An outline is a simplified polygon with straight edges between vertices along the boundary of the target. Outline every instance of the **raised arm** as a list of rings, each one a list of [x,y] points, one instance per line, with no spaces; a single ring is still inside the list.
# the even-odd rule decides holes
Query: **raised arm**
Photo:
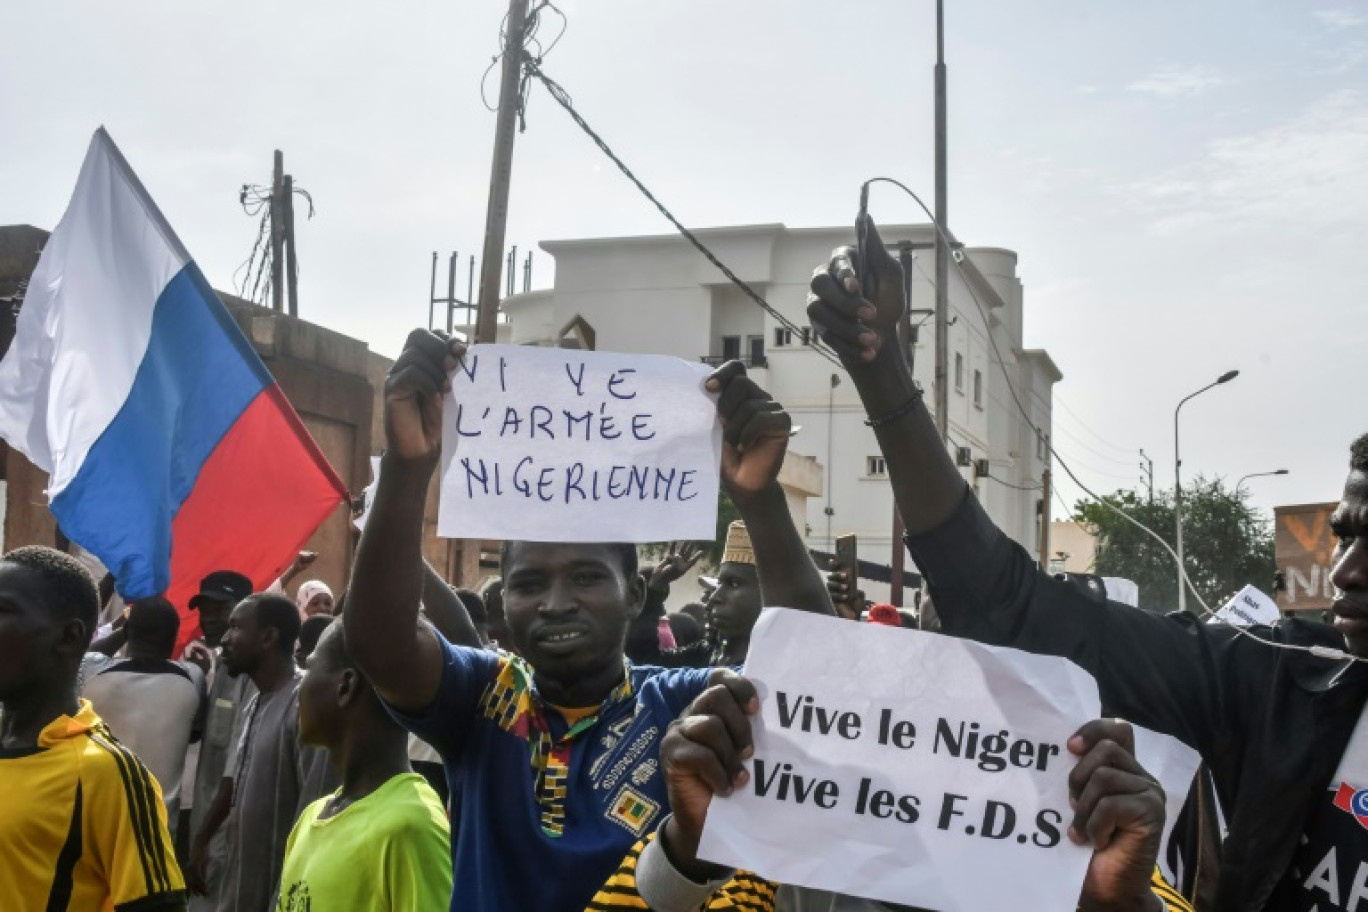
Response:
[[[895,500],[910,536],[933,529],[948,520],[967,494],[967,485],[954,465],[913,380],[910,366],[896,338],[896,327],[905,310],[902,270],[885,248],[872,221],[867,224],[871,275],[864,290],[854,267],[857,260],[855,248],[836,249],[829,263],[814,272],[808,306],[809,317],[818,334],[839,354],[861,398],[885,458]]]
[[[417,623],[425,581],[421,545],[427,488],[440,457],[442,433],[442,396],[450,387],[448,374],[456,368],[461,351],[460,344],[424,330],[414,330],[386,380],[384,410],[386,448],[372,508],[357,548],[344,619],[348,645],[357,663],[385,700],[400,711],[418,713],[436,698],[444,665],[441,645],[429,626]]]
[[[901,273],[870,222],[867,226],[871,277],[862,291],[855,249],[841,248],[814,275],[807,313],[823,338],[838,352],[858,390],[885,457],[895,498],[907,529],[909,550],[929,585],[944,632],[984,642],[1069,658],[1097,677],[1106,707],[1138,723],[1176,736],[1211,757],[1218,747],[1235,757],[1244,708],[1258,704],[1256,696],[1234,692],[1261,678],[1247,671],[1250,664],[1276,661],[1274,652],[1237,638],[1228,630],[1201,624],[1195,617],[1163,618],[1113,603],[1041,571],[1033,558],[995,526],[962,481],[935,429],[892,330],[903,311]],[[1244,665],[1245,674],[1225,674]]]
[[[812,560],[793,521],[778,476],[785,457],[792,424],[790,415],[749,377],[739,360],[722,365],[708,381],[708,390],[718,393],[718,412],[724,426],[721,471],[723,485],[739,512],[751,539],[764,604],[828,614],[835,613],[825,582]]]
[[[423,608],[430,622],[451,644],[479,648],[486,646],[488,641],[468,609],[455,592],[425,559],[423,565],[424,582],[422,596]]]

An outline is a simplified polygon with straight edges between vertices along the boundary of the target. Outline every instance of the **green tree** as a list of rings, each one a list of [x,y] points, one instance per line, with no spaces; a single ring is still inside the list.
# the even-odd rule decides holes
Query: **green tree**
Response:
[[[1186,570],[1194,588],[1214,610],[1247,583],[1270,592],[1275,571],[1274,538],[1270,521],[1251,506],[1243,492],[1227,489],[1221,480],[1199,477],[1184,487],[1183,520]],[[1095,501],[1083,501],[1077,505],[1075,518],[1097,537],[1094,572],[1102,576],[1116,576],[1132,580],[1139,586],[1141,607],[1152,611],[1169,611],[1177,609],[1177,576],[1174,558],[1148,535]],[[1157,491],[1153,500],[1134,491],[1123,490],[1106,496],[1107,503],[1154,531],[1172,547],[1176,547],[1174,499],[1172,490]],[[1189,609],[1199,611],[1200,607],[1189,593]]]

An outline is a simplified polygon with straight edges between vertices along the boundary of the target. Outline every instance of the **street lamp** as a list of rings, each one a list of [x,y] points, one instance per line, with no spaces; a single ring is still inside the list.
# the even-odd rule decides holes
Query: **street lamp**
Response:
[[[1237,482],[1234,491],[1238,494],[1244,482],[1250,478],[1272,476],[1280,476],[1289,474],[1289,470],[1284,468],[1272,471],[1251,473],[1241,477]]]
[[[1239,370],[1230,370],[1221,375],[1213,382],[1182,399],[1175,408],[1174,417],[1175,463],[1175,512],[1178,576],[1178,606],[1180,611],[1186,611],[1186,583],[1182,518],[1181,459],[1179,440],[1179,414],[1182,406],[1195,397],[1219,385],[1225,384],[1238,376]]]

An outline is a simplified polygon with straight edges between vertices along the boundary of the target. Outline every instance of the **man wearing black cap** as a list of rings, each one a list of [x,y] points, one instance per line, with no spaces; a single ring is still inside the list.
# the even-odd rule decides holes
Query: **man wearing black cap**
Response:
[[[242,709],[256,691],[248,675],[233,676],[222,665],[220,642],[227,628],[228,618],[236,604],[252,593],[252,582],[242,574],[227,570],[211,573],[202,580],[199,593],[190,600],[189,606],[198,612],[203,641],[191,645],[190,650],[204,649],[210,657],[207,717],[201,742],[190,750],[199,749],[195,771],[189,833],[194,838],[204,830],[208,856],[203,886],[208,895],[192,898],[191,909],[214,909],[218,884],[222,874],[226,848],[223,833],[219,831],[222,817],[210,821],[210,812],[220,791],[230,753],[239,731]],[[193,757],[186,757],[187,770],[195,762]]]

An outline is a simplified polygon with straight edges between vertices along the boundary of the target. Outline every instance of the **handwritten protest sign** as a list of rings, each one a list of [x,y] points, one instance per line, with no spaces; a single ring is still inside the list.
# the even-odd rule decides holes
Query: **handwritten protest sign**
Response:
[[[754,630],[746,671],[760,690],[762,710],[753,721],[755,748],[748,785],[730,797],[713,800],[700,847],[701,857],[787,883],[950,912],[996,909],[1072,909],[1076,904],[1091,853],[1067,840],[1070,814],[1067,778],[1076,760],[1065,748],[1070,735],[1101,712],[1093,678],[1068,661],[997,648],[939,635],[851,622],[782,609],[767,609]]]
[[[714,403],[702,388],[711,369],[673,358],[522,346],[488,345],[471,347],[452,379],[453,388],[444,408],[443,464],[437,532],[446,537],[576,542],[591,541],[643,542],[688,539],[711,540],[715,534],[721,439]]]
[[[1275,601],[1252,585],[1246,585],[1224,606],[1215,613],[1208,623],[1222,623],[1241,626],[1271,625],[1280,619],[1280,614]]]

